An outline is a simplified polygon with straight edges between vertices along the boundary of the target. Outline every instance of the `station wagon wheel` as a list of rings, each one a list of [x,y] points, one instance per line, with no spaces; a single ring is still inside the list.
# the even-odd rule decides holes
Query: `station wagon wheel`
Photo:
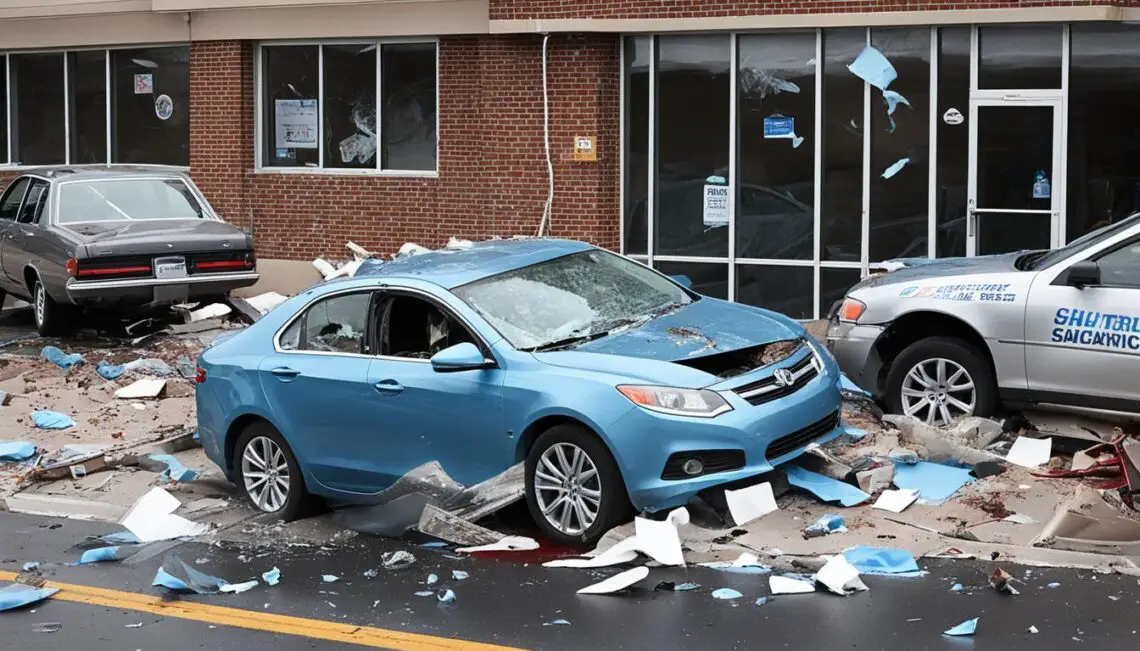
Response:
[[[619,468],[604,442],[583,426],[562,423],[551,428],[538,438],[528,454],[526,464],[526,489],[528,506],[536,523],[547,537],[564,544],[593,544],[609,529],[619,523],[629,510],[629,502]]]
[[[886,400],[888,411],[914,417],[931,426],[943,427],[969,416],[991,416],[998,407],[997,386],[992,364],[987,356],[965,340],[951,337],[930,337],[910,344],[892,361],[886,384]]]
[[[307,492],[298,462],[281,434],[269,423],[263,421],[251,424],[243,431],[234,448],[234,477],[239,487],[253,506],[263,512],[273,514],[285,521],[291,521],[302,515],[312,506],[313,498]]]

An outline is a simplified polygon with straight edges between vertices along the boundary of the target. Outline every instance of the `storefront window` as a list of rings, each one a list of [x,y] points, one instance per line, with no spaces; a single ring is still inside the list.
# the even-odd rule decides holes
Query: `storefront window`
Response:
[[[1057,24],[1041,25],[1008,25],[982,26],[978,28],[979,54],[978,83],[979,89],[1059,89],[1061,85],[1062,57],[1062,25]]]
[[[432,44],[414,43],[382,46],[382,95],[383,101],[381,134],[383,145],[381,165],[385,169],[430,171],[436,169],[436,47]]]
[[[694,36],[663,36],[658,38],[657,52],[658,58],[656,86],[657,135],[655,255],[725,257],[728,253],[728,186],[730,110],[730,36],[721,34]]]
[[[1072,25],[1069,85],[1069,128],[1067,203],[1067,233],[1069,242],[1091,231],[1140,211],[1140,123],[1136,118],[1140,111],[1140,28],[1129,25],[1089,25]]]
[[[107,81],[106,76],[107,54],[105,50],[71,52],[67,54],[69,97],[68,105],[70,162],[77,164],[103,163],[107,161]]]
[[[721,299],[728,299],[728,265],[721,263],[700,263],[655,261],[654,266],[660,273],[670,276],[679,277],[675,278],[687,285],[693,290],[703,295]]]
[[[737,99],[738,179],[736,186],[736,257],[813,260],[814,224],[815,79],[816,37],[814,32],[800,33],[776,33],[741,36],[738,43]]]
[[[737,288],[736,298],[738,302],[773,310],[797,319],[809,319],[813,317],[814,271],[811,266],[779,266],[738,264],[736,268]]]
[[[437,169],[438,118],[437,109],[436,43],[397,43],[360,42],[313,45],[267,45],[261,47],[261,165],[268,167],[301,167],[337,169],[432,172]]]
[[[112,83],[112,163],[159,164],[189,166],[189,47],[163,47],[134,50],[115,50],[111,52]]]
[[[902,257],[926,256],[928,252],[929,197],[930,67],[931,32],[928,27],[871,29],[872,45],[890,61],[898,76],[885,93],[873,88],[870,119],[871,131],[869,226],[869,260],[876,261]]]
[[[262,85],[264,93],[263,112],[263,164],[267,166],[319,166],[319,45],[266,47],[262,49]]]
[[[11,122],[13,163],[24,165],[41,165],[60,164],[66,161],[64,121],[65,117],[64,78],[64,57],[62,53],[22,54],[10,55],[10,88],[13,113]]]
[[[865,83],[849,71],[849,66],[867,45],[867,32],[863,29],[823,29],[823,55],[824,59],[822,108],[823,122],[822,190],[820,260],[859,262],[862,256],[862,207],[864,96]]]
[[[649,86],[651,43],[651,37],[626,37],[624,45],[625,67],[625,91],[624,128],[625,148],[623,161],[624,169],[624,205],[623,209],[624,251],[628,254],[645,254],[647,250],[648,225],[647,221],[648,199],[649,115]]]
[[[968,121],[970,97],[970,27],[945,27],[938,30],[937,98],[938,104],[935,112],[937,145],[936,178],[935,183],[936,257],[964,256],[966,252],[966,230],[969,159],[969,128]]]
[[[6,56],[0,54],[0,125],[7,125],[8,98],[7,61]],[[8,153],[8,140],[6,131],[0,131],[0,165],[5,164],[9,162]]]

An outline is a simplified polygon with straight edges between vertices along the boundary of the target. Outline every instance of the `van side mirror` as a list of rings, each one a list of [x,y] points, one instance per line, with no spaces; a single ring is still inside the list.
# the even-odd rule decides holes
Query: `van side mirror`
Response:
[[[1092,260],[1084,260],[1075,263],[1069,268],[1067,280],[1068,284],[1079,289],[1089,286],[1099,285],[1101,281],[1099,266],[1097,262]]]

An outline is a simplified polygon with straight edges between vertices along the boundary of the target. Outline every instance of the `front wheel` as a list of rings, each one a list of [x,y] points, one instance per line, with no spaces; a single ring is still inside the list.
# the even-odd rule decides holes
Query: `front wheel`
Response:
[[[995,374],[986,356],[964,340],[947,337],[930,337],[916,342],[905,348],[893,362],[886,383],[887,392],[886,399],[888,410],[892,413],[913,416],[931,426],[946,426],[968,416],[990,417],[997,410],[999,402]]]
[[[627,515],[630,507],[620,470],[605,444],[591,432],[580,426],[566,424],[553,427],[541,435],[529,452],[525,467],[527,504],[536,524],[548,538],[563,544],[592,544]]]
[[[291,450],[278,431],[267,423],[254,423],[245,429],[235,447],[237,483],[251,504],[261,511],[276,515],[283,521],[291,521],[300,516],[310,501],[299,466]]]

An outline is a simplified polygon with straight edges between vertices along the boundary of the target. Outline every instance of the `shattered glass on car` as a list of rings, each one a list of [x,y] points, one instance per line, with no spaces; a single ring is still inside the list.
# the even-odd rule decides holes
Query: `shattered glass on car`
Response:
[[[284,350],[300,350],[336,353],[361,353],[367,318],[367,310],[371,297],[370,293],[364,292],[336,296],[318,302],[309,308],[302,317],[293,322],[280,336],[279,345]]]
[[[559,258],[488,278],[458,288],[453,292],[484,317],[514,346],[521,349],[539,349],[574,345],[647,320],[693,301],[691,296],[672,282],[642,266],[618,256],[596,249]]]

